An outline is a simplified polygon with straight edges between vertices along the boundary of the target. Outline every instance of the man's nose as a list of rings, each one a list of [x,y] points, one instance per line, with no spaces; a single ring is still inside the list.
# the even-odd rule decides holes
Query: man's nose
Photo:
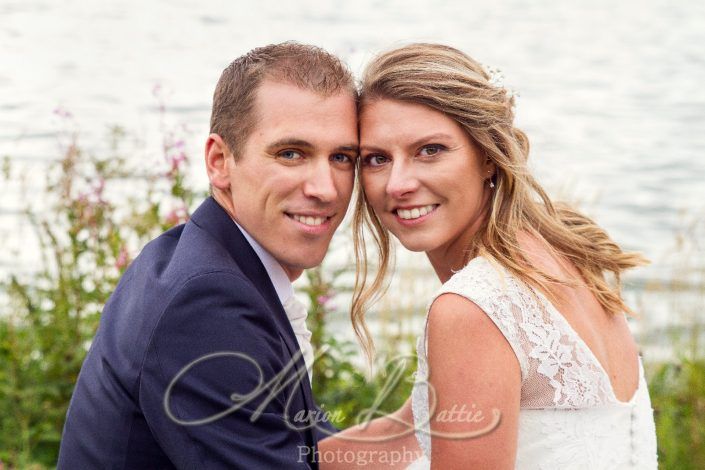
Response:
[[[401,198],[417,190],[419,186],[419,182],[412,164],[404,161],[403,159],[397,159],[392,164],[389,179],[386,186],[386,191],[388,195],[394,198]]]
[[[323,202],[333,202],[338,196],[338,190],[335,183],[334,173],[334,169],[331,165],[328,159],[321,159],[312,166],[307,176],[304,186],[304,194],[308,197],[315,198]]]

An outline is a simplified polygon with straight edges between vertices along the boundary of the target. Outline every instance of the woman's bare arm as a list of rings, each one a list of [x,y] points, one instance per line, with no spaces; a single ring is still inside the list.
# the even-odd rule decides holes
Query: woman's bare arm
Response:
[[[516,457],[521,380],[519,363],[511,347],[501,332],[486,314],[475,304],[455,294],[446,294],[438,297],[431,307],[428,323],[429,404],[436,401],[435,409],[431,410],[432,454],[431,459],[432,469],[476,468],[481,469],[513,469]],[[457,437],[479,432],[479,437]],[[495,421],[493,410],[499,411],[499,422]]]
[[[319,463],[322,470],[335,470],[367,468],[404,468],[421,456],[421,451],[415,436],[413,418],[410,397],[401,408],[390,415],[373,420],[368,423],[351,427],[319,442]]]

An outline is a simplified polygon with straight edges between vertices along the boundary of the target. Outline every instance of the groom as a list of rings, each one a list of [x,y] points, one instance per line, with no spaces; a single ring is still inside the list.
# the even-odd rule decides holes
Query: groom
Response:
[[[239,58],[224,70],[214,93],[210,134],[206,142],[205,161],[212,194],[184,225],[173,228],[148,244],[127,270],[103,311],[101,322],[81,370],[67,415],[58,462],[59,469],[118,468],[122,469],[201,468],[285,469],[318,467],[316,462],[300,458],[301,454],[314,456],[320,431],[299,417],[320,415],[312,397],[309,374],[312,358],[305,309],[294,300],[291,282],[322,261],[335,230],[342,221],[351,196],[357,152],[356,98],[353,77],[337,58],[318,48],[292,42],[258,48]]]

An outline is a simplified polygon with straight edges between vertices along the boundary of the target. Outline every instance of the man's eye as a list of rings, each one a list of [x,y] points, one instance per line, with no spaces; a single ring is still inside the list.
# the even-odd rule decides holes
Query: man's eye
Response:
[[[363,165],[368,166],[374,167],[383,165],[389,161],[387,157],[377,154],[372,154],[367,156],[363,160]]]
[[[298,152],[294,150],[284,150],[278,154],[278,158],[279,157],[286,160],[296,160],[302,158],[302,155]]]
[[[349,156],[345,154],[336,154],[331,156],[331,160],[335,162],[342,163],[348,163],[352,162],[352,158]]]
[[[427,145],[421,148],[420,152],[418,153],[422,156],[434,156],[441,152],[441,151],[445,149],[445,147],[441,145],[435,144],[431,145]]]

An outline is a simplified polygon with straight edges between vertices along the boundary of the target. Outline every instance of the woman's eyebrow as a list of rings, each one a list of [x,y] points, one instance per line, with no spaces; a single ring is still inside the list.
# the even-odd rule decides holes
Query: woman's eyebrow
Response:
[[[381,153],[385,150],[379,147],[367,145],[364,145],[360,147],[360,152],[364,151],[371,152],[376,152]]]
[[[418,139],[411,143],[408,147],[418,147],[423,144],[430,143],[435,140],[453,140],[453,137],[447,134],[443,133],[435,133]]]
[[[448,134],[442,133],[434,133],[415,140],[407,146],[411,148],[416,148],[423,144],[431,142],[435,140],[447,140],[453,141],[453,137]],[[361,151],[372,152],[377,152],[382,153],[386,150],[380,147],[367,145],[362,145],[360,148]]]

